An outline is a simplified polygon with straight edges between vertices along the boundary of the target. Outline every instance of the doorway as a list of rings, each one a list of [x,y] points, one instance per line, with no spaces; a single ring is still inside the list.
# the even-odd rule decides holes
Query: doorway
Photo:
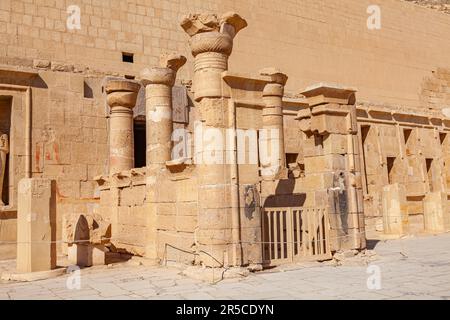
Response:
[[[145,120],[135,119],[134,122],[134,148],[135,168],[142,168],[146,166],[146,124]]]
[[[10,156],[10,149],[11,125],[12,103],[12,97],[8,96],[0,96],[0,185],[1,193],[0,191],[1,200],[0,205],[4,206],[9,204],[9,186]]]

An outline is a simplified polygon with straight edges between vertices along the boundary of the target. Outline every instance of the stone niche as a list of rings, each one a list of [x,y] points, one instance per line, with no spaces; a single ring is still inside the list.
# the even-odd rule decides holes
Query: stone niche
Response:
[[[35,72],[5,69],[0,69],[0,242],[4,241],[12,244],[5,244],[0,246],[0,259],[11,259],[16,257],[16,247],[14,243],[17,238],[17,200],[18,194],[17,187],[20,179],[31,176],[31,143],[29,138],[31,134],[31,112],[32,102],[31,88],[29,85],[39,76]]]

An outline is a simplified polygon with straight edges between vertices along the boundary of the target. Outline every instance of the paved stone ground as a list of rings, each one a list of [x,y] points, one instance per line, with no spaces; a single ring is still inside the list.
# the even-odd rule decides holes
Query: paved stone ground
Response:
[[[214,285],[184,277],[178,269],[172,268],[117,265],[110,267],[99,267],[81,270],[81,290],[69,290],[66,285],[68,276],[29,283],[8,283],[0,284],[0,299],[198,299],[202,300],[213,299],[385,299],[450,299],[450,234],[443,235],[377,242],[375,249],[379,258],[369,264],[379,266],[381,273],[381,290],[368,290],[367,285],[368,274],[366,265],[347,265],[336,267],[329,264],[314,264],[308,267],[292,266],[277,272],[260,272],[243,279],[227,279]]]

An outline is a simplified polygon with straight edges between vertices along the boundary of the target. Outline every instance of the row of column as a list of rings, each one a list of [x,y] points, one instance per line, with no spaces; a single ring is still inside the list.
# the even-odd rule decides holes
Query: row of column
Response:
[[[235,127],[234,103],[230,103],[231,96],[224,91],[223,72],[228,70],[228,61],[233,49],[233,41],[238,32],[247,26],[247,22],[236,13],[227,13],[219,17],[212,15],[190,15],[182,21],[181,26],[190,37],[190,45],[194,61],[193,91],[199,118],[204,130],[211,128],[220,130],[225,138],[227,129]],[[229,200],[240,194],[237,175],[233,171],[233,164],[211,164],[200,161],[196,166],[199,192],[198,207],[199,226],[196,234],[201,263],[210,266],[220,266],[228,262],[233,265],[241,265],[242,254],[237,233],[240,210],[239,203]],[[146,69],[141,73],[142,83],[145,87],[146,105],[146,131],[147,137],[146,155],[147,175],[156,178],[170,160],[172,147],[171,137],[173,129],[172,118],[172,90],[178,69],[185,64],[187,58],[177,55],[170,55],[162,59],[160,67]],[[108,97],[108,103],[111,108],[110,133],[110,174],[134,168],[133,123],[133,110],[140,87],[138,83],[126,80],[112,80],[105,86]],[[261,77],[266,83],[263,93],[263,127],[268,134],[259,142],[274,147],[268,152],[273,154],[262,165],[261,174],[264,179],[277,179],[285,164],[284,137],[282,103],[287,76],[275,69],[269,68],[261,71]],[[147,185],[149,203],[158,203],[151,195],[156,193],[158,184]],[[203,153],[211,151],[201,150],[194,156],[203,160]],[[224,146],[222,159],[226,159],[227,151]]]
[[[174,86],[177,72],[186,62],[186,57],[179,55],[166,55],[161,58],[161,66],[143,70],[141,75],[142,83],[145,87],[146,105],[146,161],[147,167],[154,165],[165,165],[165,161],[171,161],[171,137],[173,128],[172,117],[172,87]],[[107,95],[107,102],[110,108],[110,174],[116,173],[134,168],[134,145],[133,122],[133,111],[141,85],[137,82],[124,79],[108,81],[105,87]]]

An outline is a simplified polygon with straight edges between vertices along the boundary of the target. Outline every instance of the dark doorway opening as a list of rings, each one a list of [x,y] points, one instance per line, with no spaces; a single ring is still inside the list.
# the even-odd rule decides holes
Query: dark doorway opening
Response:
[[[433,192],[433,172],[432,168],[433,164],[433,159],[427,158],[426,161],[426,168],[428,180],[430,192]]]
[[[403,129],[404,139],[405,145],[407,144],[411,135],[412,131],[412,129]]]
[[[297,164],[298,154],[299,153],[286,153],[285,158],[286,156],[286,167],[289,168],[289,164]]]
[[[0,96],[0,183],[2,184],[1,193],[1,200],[0,205],[9,205],[9,180],[11,145],[11,125],[12,103],[12,98],[9,96]]]
[[[371,127],[368,125],[364,125],[362,126],[361,127],[362,149],[363,157],[363,162],[364,166],[363,168],[364,172],[365,184],[365,191],[367,195],[369,192],[369,186],[367,173],[366,158],[366,141]]]
[[[135,164],[135,168],[142,168],[146,166],[146,125],[145,121],[135,119],[134,124],[134,150]]]
[[[395,183],[394,178],[394,174],[393,169],[395,164],[396,158],[394,157],[387,157],[387,161],[388,179],[388,184],[392,184]]]

